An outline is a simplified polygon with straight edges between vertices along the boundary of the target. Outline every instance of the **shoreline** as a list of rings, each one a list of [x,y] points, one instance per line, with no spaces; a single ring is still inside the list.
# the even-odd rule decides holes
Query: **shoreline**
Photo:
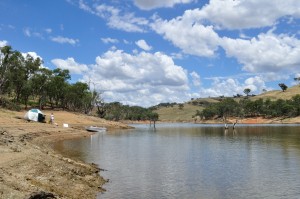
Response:
[[[92,163],[86,163],[79,160],[75,160],[64,156],[50,147],[51,143],[63,140],[87,137],[94,133],[85,130],[85,127],[92,126],[106,127],[109,132],[115,129],[131,129],[130,124],[149,124],[149,121],[123,121],[123,123],[108,121],[92,116],[87,116],[82,114],[63,111],[43,111],[48,118],[51,112],[54,113],[56,125],[46,123],[30,122],[17,118],[23,118],[26,111],[20,112],[11,111],[4,109],[0,109],[0,198],[27,199],[35,193],[42,192],[51,193],[58,199],[77,199],[75,198],[95,199],[98,193],[106,190],[102,186],[108,181],[101,176],[100,168],[96,165]],[[300,117],[294,118],[275,118],[269,119],[259,117],[255,118],[247,118],[239,121],[238,124],[300,124]],[[196,123],[207,124],[222,124],[223,120],[210,120],[206,121],[196,121]],[[228,118],[227,123],[235,122],[237,118]],[[176,122],[184,122],[184,121],[157,121],[157,123]],[[64,128],[62,124],[68,124],[70,128]],[[191,123],[195,123],[195,121],[185,121]]]
[[[30,122],[21,119],[17,119],[23,117],[26,111],[22,112],[17,112],[1,109],[0,110],[0,198],[26,199],[36,193],[42,192],[51,193],[58,199],[73,199],[78,198],[94,199],[99,192],[106,191],[102,187],[107,181],[100,175],[100,169],[97,165],[80,161],[65,157],[50,147],[51,143],[63,140],[80,138],[89,136],[94,134],[85,130],[86,126],[95,125],[106,127],[109,131],[115,129],[125,129],[130,128],[128,125],[120,123],[108,121],[98,118],[81,114],[62,111],[52,111],[58,126],[46,123]],[[69,124],[69,129],[62,126],[64,123]],[[50,111],[43,112],[49,117]]]
[[[237,119],[238,120],[237,124],[300,124],[300,115],[299,117],[283,118],[277,117],[273,118],[253,117],[245,118],[239,119],[241,118],[235,118],[231,117],[227,119],[227,124],[235,123]],[[221,119],[212,119],[210,120],[177,120],[171,121],[173,120],[164,120],[156,121],[156,124],[165,123],[185,123],[204,124],[224,124],[224,121]],[[124,123],[129,125],[132,124],[150,124],[150,121],[121,121]]]

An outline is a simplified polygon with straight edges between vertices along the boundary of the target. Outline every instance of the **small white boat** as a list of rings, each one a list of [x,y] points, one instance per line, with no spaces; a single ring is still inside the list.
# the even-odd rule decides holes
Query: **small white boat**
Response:
[[[85,128],[87,129],[85,130],[92,132],[106,132],[107,129],[104,127],[90,126]]]

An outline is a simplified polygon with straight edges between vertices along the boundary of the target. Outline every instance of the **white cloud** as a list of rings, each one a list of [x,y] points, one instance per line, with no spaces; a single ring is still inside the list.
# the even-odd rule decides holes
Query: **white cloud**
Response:
[[[275,34],[276,28],[274,27],[265,33],[261,33],[255,37],[251,38],[241,33],[239,38],[222,37],[217,34],[215,26],[210,25],[209,21],[215,18],[209,18],[212,11],[204,13],[205,9],[211,6],[217,7],[216,2],[221,3],[226,11],[228,5],[232,7],[251,3],[256,5],[259,2],[251,0],[247,1],[238,0],[234,1],[218,1],[212,0],[207,6],[201,9],[186,10],[182,16],[169,20],[163,20],[156,16],[153,17],[154,21],[151,26],[157,33],[162,35],[165,39],[170,41],[176,46],[181,49],[183,53],[204,57],[214,57],[220,48],[224,49],[226,56],[236,59],[242,66],[245,71],[253,73],[276,73],[278,79],[282,79],[282,71],[286,71],[289,75],[299,68],[300,62],[300,41],[296,36],[285,34]],[[280,15],[276,14],[276,16],[284,16],[291,13],[296,16],[297,12],[288,11],[289,9],[296,10],[289,5],[281,2],[280,5],[286,5],[286,11]],[[222,17],[222,12],[214,11],[214,15]],[[258,1],[269,6],[269,1]],[[293,5],[298,4],[296,1],[288,1]],[[237,26],[227,24],[225,27],[239,27]],[[234,15],[236,13],[226,12],[230,15]],[[267,7],[267,12],[272,8]],[[224,26],[221,22],[217,25]],[[254,9],[253,6],[246,9]],[[256,26],[261,26],[261,23]],[[247,22],[240,22],[244,24]],[[242,20],[247,20],[247,18]]]
[[[251,77],[245,80],[245,86],[243,87],[248,88],[252,89],[251,90],[251,92],[260,92],[265,88],[266,88],[265,82],[262,77],[258,76],[254,76],[256,77]]]
[[[0,39],[0,48],[8,45],[8,42],[6,40],[2,40],[2,42]]]
[[[192,76],[192,81],[194,86],[200,86],[201,84],[200,75],[194,71],[191,73],[190,74],[191,78]]]
[[[25,36],[30,37],[37,37],[41,39],[44,39],[43,34],[39,32],[35,31],[28,27],[27,27],[23,29],[23,32]]]
[[[52,29],[51,28],[47,28],[46,27],[45,32],[49,34],[52,33]]]
[[[70,73],[77,74],[81,74],[87,71],[88,71],[88,66],[84,64],[80,64],[75,61],[74,58],[67,58],[66,60],[60,59],[54,59],[50,61],[58,68],[65,69],[66,69],[70,71]]]
[[[23,31],[23,33],[26,35],[24,36],[31,37],[31,32],[29,28],[24,28]]]
[[[117,43],[120,41],[118,39],[114,39],[112,38],[109,37],[105,38],[101,38],[101,41],[106,44],[111,43]]]
[[[155,19],[154,23],[151,24],[151,27],[159,34],[163,35],[165,39],[170,41],[176,46],[182,49],[184,53],[200,56],[204,56],[209,57],[214,56],[215,51],[218,49],[219,37],[217,33],[213,30],[213,26],[205,26],[199,23],[191,11],[187,10],[183,16],[173,19],[169,21],[158,18]]]
[[[101,56],[96,57],[96,64],[92,66],[84,78],[84,80],[91,79],[99,90],[103,93],[103,97],[108,101],[119,101],[123,103],[134,105],[135,104],[146,106],[154,105],[161,102],[174,101],[183,101],[183,99],[189,99],[188,89],[189,91],[187,72],[180,66],[175,65],[171,57],[168,56],[159,52],[153,53],[142,52],[134,55],[126,53],[120,50],[116,50],[114,51],[108,51]]]
[[[152,1],[146,0],[134,0],[134,4],[141,9],[145,10],[149,10],[162,7],[172,7],[176,4],[185,4],[193,2],[195,0],[150,0]]]
[[[299,9],[300,5],[300,1],[296,0],[275,0],[271,1],[267,0],[226,0],[222,1],[218,0],[210,0],[210,2],[200,10],[197,9],[193,11],[197,13],[198,17],[204,19],[208,20],[214,24],[224,28],[232,29],[255,28],[270,26],[273,26],[281,17],[288,16],[300,17],[300,13]]]
[[[140,48],[146,51],[148,51],[152,49],[152,47],[148,45],[146,41],[144,40],[139,40],[134,43]]]
[[[30,55],[33,59],[37,59],[38,58],[42,60],[43,60],[41,56],[40,56],[35,52],[29,52],[25,53],[22,53],[23,57],[25,57],[26,59],[27,55]]]
[[[81,0],[79,3],[79,8],[80,8],[90,13],[98,16],[105,20],[107,20],[107,25],[112,28],[122,30],[128,32],[144,32],[148,25],[148,20],[142,17],[136,17],[134,13],[130,12],[126,13],[121,13],[123,12],[119,9],[105,4],[95,4],[92,6],[90,6]]]
[[[198,93],[199,93],[198,96],[195,96],[195,93],[193,97],[211,97],[226,96],[232,96],[238,94],[244,94],[243,92],[245,88],[250,88],[251,90],[251,94],[255,94],[261,93],[263,89],[271,90],[271,88],[267,88],[265,84],[265,82],[262,76],[255,76],[247,78],[243,81],[245,82],[241,82],[238,80],[233,78],[229,78],[225,79],[216,77],[217,78],[213,78],[213,82],[209,88],[201,88]]]
[[[56,36],[58,37],[53,37],[50,39],[54,42],[60,43],[63,44],[65,43],[73,45],[77,44],[79,41],[78,39],[74,39],[60,36]]]
[[[221,46],[223,47],[226,52],[227,56],[236,58],[243,66],[243,70],[251,72],[279,72],[284,70],[290,72],[295,70],[299,68],[300,62],[300,40],[294,37],[289,36],[284,34],[278,35],[269,32],[260,34],[257,38],[253,38],[249,40],[239,39],[223,38]]]

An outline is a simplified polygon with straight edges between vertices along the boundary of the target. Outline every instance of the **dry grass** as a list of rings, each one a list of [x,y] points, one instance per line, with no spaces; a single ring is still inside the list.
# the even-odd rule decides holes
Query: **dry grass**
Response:
[[[282,90],[278,90],[270,91],[266,92],[251,98],[252,100],[261,99],[268,99],[268,98],[272,100],[276,100],[281,99],[286,100],[290,99],[294,96],[298,94],[300,94],[300,86],[298,85],[288,88],[284,93]]]
[[[180,110],[178,105],[171,107],[162,107],[155,111],[159,114],[159,120],[162,121],[192,121],[194,120],[192,116],[195,115],[196,111],[197,110],[201,111],[205,107],[201,106],[195,105],[190,104],[193,102],[202,103],[215,103],[219,102],[217,98],[198,98],[200,99],[195,99],[191,101],[184,104],[184,109]],[[298,94],[300,94],[300,86],[298,85],[289,88],[284,92],[280,90],[269,91],[253,97],[248,98],[254,100],[260,99],[261,98],[265,100],[269,98],[269,99],[274,100],[282,99],[285,100],[290,99],[294,96]],[[236,98],[234,99],[238,101],[242,99],[243,99],[243,97],[241,98]]]
[[[174,122],[176,121],[180,122],[187,121],[193,121],[193,115],[195,115],[197,109],[198,110],[203,110],[203,107],[189,104],[186,103],[182,109],[181,108],[180,110],[178,105],[176,105],[172,107],[166,107],[160,108],[154,112],[157,112],[159,115],[159,120],[162,121],[170,121]]]

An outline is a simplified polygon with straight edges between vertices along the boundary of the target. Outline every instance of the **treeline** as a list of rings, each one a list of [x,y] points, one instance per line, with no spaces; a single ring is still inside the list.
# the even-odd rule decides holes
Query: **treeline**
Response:
[[[291,99],[287,100],[279,99],[275,101],[271,101],[270,99],[263,100],[263,99],[252,100],[248,99],[243,99],[238,102],[231,98],[224,98],[221,102],[217,103],[212,103],[207,106],[201,111],[197,110],[195,116],[199,116],[203,119],[223,118],[232,117],[251,117],[255,116],[272,117],[291,117],[300,116],[300,95],[294,95]]]
[[[105,119],[118,121],[121,120],[136,120],[134,121],[148,120],[157,121],[159,117],[157,113],[153,112],[151,108],[145,108],[137,106],[133,106],[123,105],[119,102],[111,102],[113,103],[108,103],[98,104],[97,107],[97,113],[101,118],[105,118]]]
[[[14,51],[10,46],[5,46],[1,48],[0,61],[0,94],[1,98],[0,102],[2,107],[13,109],[20,109],[21,104],[25,105],[25,109],[28,106],[34,106],[42,109],[46,106],[53,108],[60,108],[87,113],[91,111],[93,107],[93,103],[98,96],[98,94],[90,91],[88,86],[86,83],[78,82],[71,84],[67,81],[71,79],[71,77],[68,70],[56,69],[52,70],[42,67],[42,60],[39,58],[34,58],[28,54],[26,57],[18,51]]]
[[[20,51],[13,50],[10,46],[5,46],[0,49],[0,107],[7,108],[13,110],[20,110],[23,104],[26,110],[28,106],[33,107],[38,107],[41,109],[47,108],[69,110],[84,113],[86,114],[95,113],[100,117],[112,120],[146,120],[144,119],[158,120],[158,115],[149,109],[136,106],[133,107],[127,106],[117,102],[111,103],[105,103],[98,92],[94,91],[91,91],[88,84],[83,82],[69,83],[71,79],[69,71],[58,68],[53,70],[48,69],[42,66],[42,60],[39,58],[34,58],[27,54],[26,58]],[[92,111],[96,107],[98,111]]]

